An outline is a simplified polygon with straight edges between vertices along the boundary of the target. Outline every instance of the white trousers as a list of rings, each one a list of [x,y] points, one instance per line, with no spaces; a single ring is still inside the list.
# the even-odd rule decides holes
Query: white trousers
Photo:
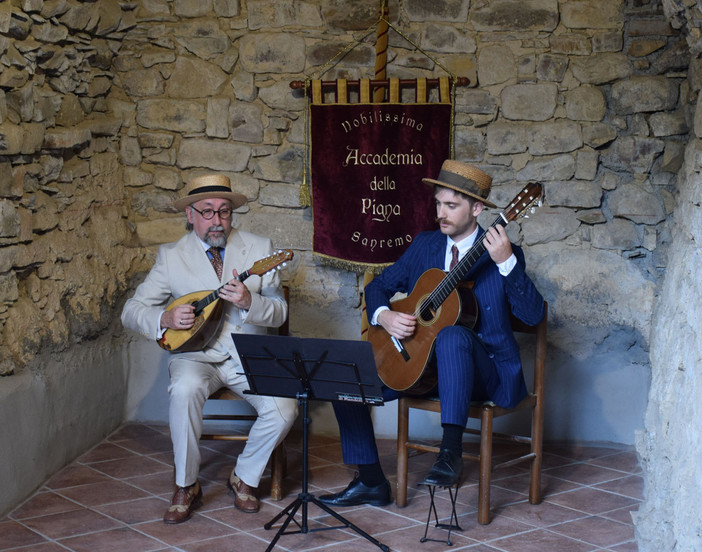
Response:
[[[170,397],[169,418],[171,437],[173,445],[176,480],[176,485],[182,487],[194,484],[198,476],[200,464],[199,441],[203,426],[203,407],[210,394],[220,388],[226,386],[246,400],[256,411],[258,416],[251,428],[243,451],[238,457],[234,471],[238,477],[251,487],[257,488],[273,449],[286,437],[297,415],[297,401],[293,399],[243,394],[249,387],[245,376],[236,372],[242,372],[241,366],[230,358],[222,362],[208,362],[195,360],[188,354],[172,356],[169,364],[170,378],[169,393]]]

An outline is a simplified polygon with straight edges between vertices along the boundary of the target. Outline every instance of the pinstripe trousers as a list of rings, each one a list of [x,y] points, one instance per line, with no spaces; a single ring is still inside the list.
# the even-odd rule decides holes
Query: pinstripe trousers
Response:
[[[433,362],[437,362],[438,388],[429,393],[435,396],[437,392],[441,403],[441,424],[466,425],[471,400],[488,400],[499,386],[499,377],[494,364],[492,353],[488,352],[478,337],[472,330],[459,326],[449,326],[442,329],[437,335]],[[339,426],[344,464],[370,464],[378,461],[378,455],[369,407],[348,402],[334,401],[333,405]],[[402,394],[384,387],[383,397],[386,402],[396,399]]]

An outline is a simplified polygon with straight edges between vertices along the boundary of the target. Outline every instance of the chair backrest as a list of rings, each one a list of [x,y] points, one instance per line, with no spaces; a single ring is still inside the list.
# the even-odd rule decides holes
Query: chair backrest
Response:
[[[285,300],[288,305],[288,309],[286,318],[282,325],[278,329],[277,334],[281,336],[289,336],[289,324],[290,312],[289,291],[289,286],[284,285],[282,286]]]

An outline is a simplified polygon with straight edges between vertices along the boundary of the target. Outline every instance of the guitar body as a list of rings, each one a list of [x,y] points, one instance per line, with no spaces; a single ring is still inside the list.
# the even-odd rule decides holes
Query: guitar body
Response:
[[[429,391],[436,385],[437,377],[431,358],[433,353],[435,340],[440,330],[447,326],[459,324],[472,328],[477,320],[478,309],[476,300],[467,282],[454,289],[437,309],[427,309],[417,317],[417,324],[415,334],[401,341],[406,353],[406,357],[398,350],[389,334],[380,326],[371,326],[368,331],[368,339],[372,345],[379,376],[385,385],[394,390],[412,394],[421,395]],[[445,277],[447,273],[435,268],[423,273],[409,296],[392,303],[391,307],[393,311],[411,314],[420,312],[424,302]]]
[[[219,333],[223,320],[222,312],[223,308],[222,300],[217,299],[205,307],[200,315],[195,318],[194,326],[185,330],[167,329],[157,342],[164,349],[170,352],[188,352],[201,350]],[[209,295],[212,291],[196,291],[178,298],[169,305],[166,310],[170,310],[179,305],[195,303]]]

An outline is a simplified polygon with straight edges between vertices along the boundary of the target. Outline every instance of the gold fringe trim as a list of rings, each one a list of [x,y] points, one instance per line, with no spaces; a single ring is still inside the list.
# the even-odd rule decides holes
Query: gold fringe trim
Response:
[[[379,274],[387,267],[394,263],[367,263],[351,261],[334,257],[313,251],[313,257],[322,264],[343,270],[360,273],[365,272],[369,272],[373,274]]]

